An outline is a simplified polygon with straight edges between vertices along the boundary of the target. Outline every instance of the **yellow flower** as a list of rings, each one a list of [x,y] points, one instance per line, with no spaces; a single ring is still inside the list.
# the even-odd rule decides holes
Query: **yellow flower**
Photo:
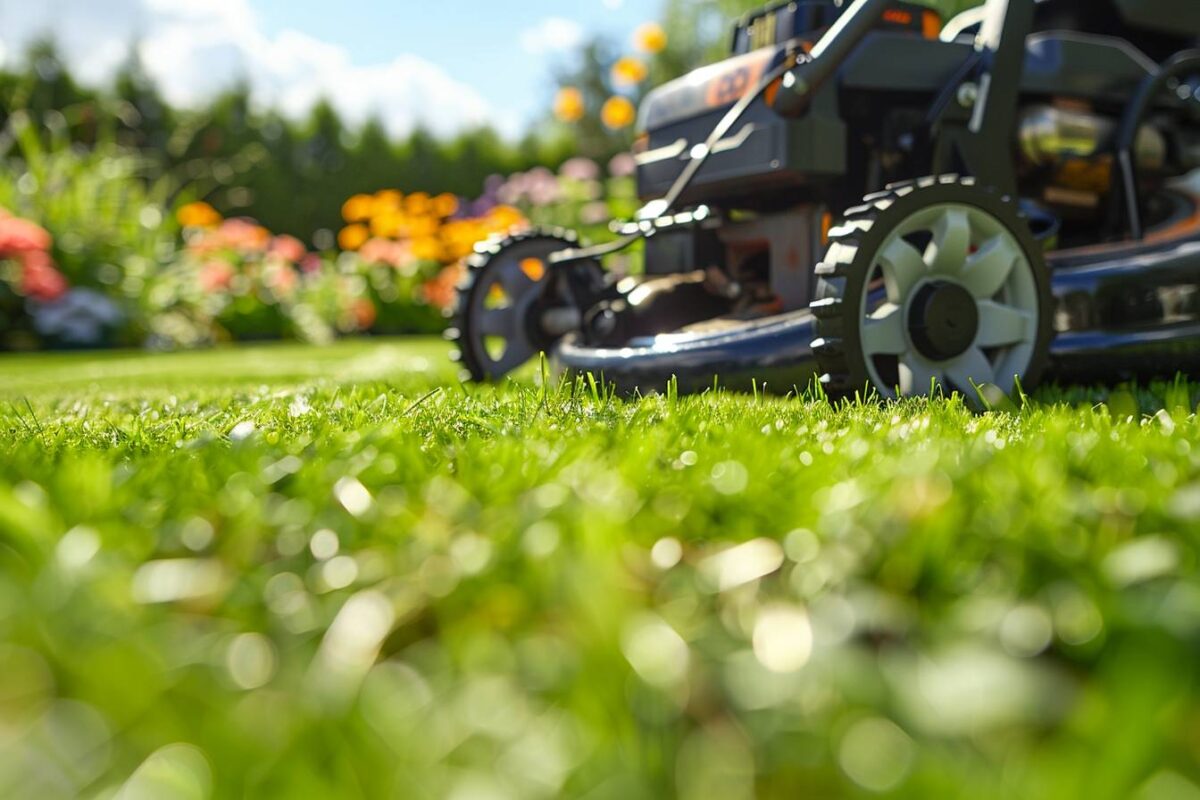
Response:
[[[613,65],[611,76],[614,84],[620,87],[632,87],[641,83],[647,78],[648,72],[646,65],[640,59],[626,56],[620,59]]]
[[[459,203],[458,199],[455,195],[448,193],[443,193],[433,199],[433,205],[435,214],[439,217],[444,218],[450,217],[456,213],[459,207]]]
[[[415,239],[435,236],[439,227],[439,221],[433,217],[425,215],[410,217],[408,220],[408,235]]]
[[[374,199],[374,206],[376,213],[383,211],[395,211],[400,209],[403,199],[403,194],[396,190],[382,190],[376,193]]]
[[[601,113],[601,119],[605,126],[613,130],[617,130],[625,128],[632,124],[636,118],[636,109],[631,101],[624,97],[616,96],[608,99],[603,106]]]
[[[430,237],[420,237],[413,240],[411,246],[411,251],[414,257],[419,260],[430,261],[437,261],[441,260],[442,252],[442,246],[438,240]]]
[[[396,210],[377,212],[370,220],[370,231],[373,236],[379,238],[393,238],[397,236],[404,219]]]
[[[346,200],[342,207],[342,215],[344,220],[349,223],[361,222],[370,218],[374,209],[374,200],[370,195],[358,194]]]
[[[369,229],[364,224],[356,223],[347,226],[340,231],[338,237],[338,244],[342,250],[353,251],[361,247],[370,237]]]
[[[516,226],[523,225],[525,221],[523,214],[517,209],[508,205],[498,205],[488,213],[487,225],[491,232],[505,232]]]
[[[219,225],[223,218],[212,206],[205,202],[197,201],[181,207],[177,212],[177,220],[183,227],[194,228],[210,228]]]
[[[659,23],[651,22],[641,24],[635,31],[633,39],[635,46],[639,51],[650,54],[656,54],[661,52],[666,48],[668,40],[666,32]]]
[[[426,192],[417,192],[407,196],[404,201],[404,209],[406,214],[410,216],[420,216],[429,213],[430,197]]]
[[[563,87],[557,93],[554,104],[554,114],[561,122],[572,123],[579,121],[585,114],[585,104],[583,94],[577,87]]]

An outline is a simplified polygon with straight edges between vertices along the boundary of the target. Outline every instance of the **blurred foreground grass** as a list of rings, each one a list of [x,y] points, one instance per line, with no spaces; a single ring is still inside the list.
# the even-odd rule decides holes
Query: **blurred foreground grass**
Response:
[[[1196,387],[1177,384],[1113,395],[1047,392],[1021,411],[974,416],[956,400],[832,409],[822,401],[718,395],[621,401],[569,386],[545,393],[530,384],[463,390],[453,383],[440,342],[346,343],[327,349],[276,346],[153,357],[110,353],[0,360],[0,797],[115,797],[746,798],[751,797],[1200,798],[1200,580],[1200,425],[1194,416]]]

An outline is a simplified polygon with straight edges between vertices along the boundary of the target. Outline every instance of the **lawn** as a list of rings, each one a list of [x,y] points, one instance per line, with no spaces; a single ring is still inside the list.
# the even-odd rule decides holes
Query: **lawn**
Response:
[[[621,400],[583,382],[539,388],[531,375],[505,387],[460,388],[439,341],[354,342],[324,349],[272,346],[172,355],[88,354],[0,359],[0,796],[7,798],[497,798],[822,797],[1175,799],[1200,797],[1200,425],[1194,415],[1197,387],[1176,382],[1138,391],[1045,391],[1022,406],[977,415],[956,399],[831,408],[823,399],[725,394]]]

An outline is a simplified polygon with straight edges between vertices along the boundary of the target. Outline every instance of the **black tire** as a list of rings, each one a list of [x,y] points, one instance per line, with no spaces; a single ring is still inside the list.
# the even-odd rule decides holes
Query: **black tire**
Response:
[[[827,255],[815,269],[818,281],[812,308],[816,323],[813,349],[827,394],[836,398],[873,393],[882,399],[928,394],[934,382],[974,400],[977,388],[961,378],[969,369],[963,365],[979,353],[988,359],[997,386],[1007,394],[1017,387],[1032,389],[1045,369],[1053,332],[1051,282],[1043,253],[1020,212],[1015,199],[956,176],[941,176],[896,185],[866,198],[863,205],[846,211],[842,222],[831,231]],[[903,231],[920,215],[947,214],[944,208],[968,221],[968,238],[958,275],[971,281],[970,297],[976,306],[975,334],[961,333],[968,347],[949,361],[936,360],[950,350],[939,350],[927,340],[929,296],[941,290],[956,274],[940,275],[935,232],[924,247]],[[981,270],[983,249],[972,241],[981,220],[1003,245],[1000,256],[1013,256],[1013,266],[1003,270],[1003,281],[1018,280],[1007,276],[1020,271],[1021,308],[1009,306],[1007,282],[989,299],[985,296],[992,279],[978,280],[981,275],[1000,275],[1000,270]],[[904,342],[891,349],[910,348],[893,356],[867,355],[862,332],[876,322],[865,309],[882,295],[897,316],[894,329],[902,331]],[[914,280],[889,278],[880,249],[905,245],[909,244],[931,271]],[[1002,337],[994,333],[997,310],[1020,313],[1022,339],[1007,348],[985,346]],[[961,287],[944,292],[954,300],[967,290]],[[1021,363],[1022,367],[1002,376],[1002,369]],[[888,358],[895,358],[896,375],[890,373]],[[934,380],[919,385],[926,371]],[[959,326],[962,331],[970,330],[968,321]],[[936,266],[929,266],[931,251]],[[998,354],[993,366],[990,354]]]
[[[579,246],[579,239],[574,232],[560,228],[536,229],[490,239],[477,245],[476,252],[467,259],[465,274],[458,287],[458,296],[452,326],[447,330],[446,337],[457,344],[457,350],[450,355],[464,366],[466,379],[482,382],[499,379],[541,351],[548,351],[559,336],[549,334],[537,324],[537,312],[544,309],[551,293],[561,302],[562,283],[551,279],[545,259],[554,252]],[[508,338],[493,336],[485,331],[484,314],[493,312],[485,308],[488,296],[499,281],[499,270],[505,269],[512,276],[511,265],[528,259],[541,261],[546,275],[518,288],[519,298],[514,299],[511,308],[501,309],[509,315]],[[489,350],[488,338],[505,338],[504,352],[497,358]],[[599,263],[583,262],[583,267],[600,271]]]

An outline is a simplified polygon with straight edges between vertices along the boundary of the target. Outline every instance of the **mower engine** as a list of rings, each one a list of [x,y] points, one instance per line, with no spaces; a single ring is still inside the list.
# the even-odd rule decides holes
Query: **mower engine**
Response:
[[[732,33],[732,58],[692,72],[651,92],[642,105],[640,123],[643,133],[636,151],[639,196],[649,200],[667,194],[692,159],[706,159],[679,199],[678,205],[712,207],[708,225],[666,226],[647,241],[646,271],[654,276],[724,270],[742,290],[743,306],[753,306],[759,297],[770,297],[783,310],[805,307],[811,298],[811,268],[824,245],[827,209],[841,206],[850,159],[846,121],[833,92],[821,95],[804,116],[788,118],[774,109],[779,87],[775,84],[752,103],[727,136],[703,153],[705,140],[726,113],[770,72],[802,55],[834,25],[847,7],[841,0],[774,3],[741,19]],[[941,27],[941,16],[926,8],[905,2],[891,3],[879,23],[880,29],[935,40]]]
[[[846,6],[834,0],[813,0],[773,4],[742,19],[733,31],[732,58],[695,71],[650,92],[642,107],[640,124],[644,133],[638,156],[638,193],[647,199],[664,195],[729,107],[749,92],[768,71],[806,51],[836,22]],[[777,194],[801,186],[816,186],[846,173],[845,126],[831,97],[800,119],[785,119],[772,108],[777,96],[777,86],[752,105],[729,136],[716,146],[680,201],[684,203],[703,203],[719,197],[726,204],[740,200],[760,208],[778,201]],[[881,28],[937,39],[942,19],[932,10],[904,2],[895,2],[880,21]]]
[[[1062,101],[1032,105],[1021,111],[1018,132],[1020,151],[1018,170],[1025,196],[1037,198],[1068,226],[1094,228],[1108,208],[1109,193],[1113,184],[1113,146],[1120,120],[1117,113],[1105,114],[1084,103]],[[1153,119],[1140,127],[1135,140],[1134,159],[1140,173],[1146,181],[1158,184],[1200,168],[1200,130]]]

